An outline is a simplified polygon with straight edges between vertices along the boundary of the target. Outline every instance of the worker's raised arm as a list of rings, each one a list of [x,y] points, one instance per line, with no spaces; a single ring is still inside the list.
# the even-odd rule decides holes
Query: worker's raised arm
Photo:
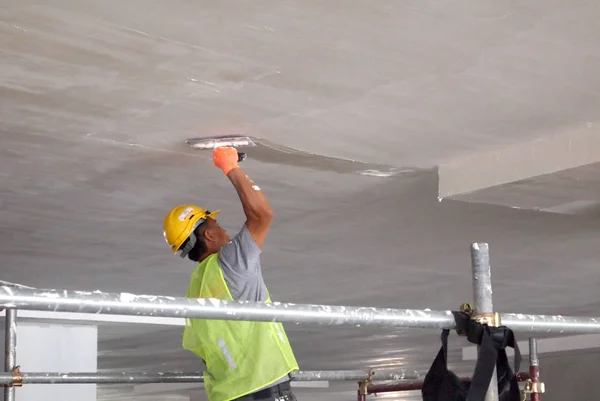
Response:
[[[236,149],[228,147],[216,148],[213,157],[215,166],[219,168],[225,173],[232,183],[237,192],[242,204],[243,209],[246,216],[246,226],[251,235],[258,246],[262,247],[267,236],[273,215],[272,210],[266,197],[255,183],[249,179],[242,169],[238,165],[238,154]]]

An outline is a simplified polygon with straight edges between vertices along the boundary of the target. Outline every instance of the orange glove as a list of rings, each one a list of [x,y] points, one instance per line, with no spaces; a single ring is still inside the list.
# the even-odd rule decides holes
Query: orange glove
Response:
[[[214,165],[223,171],[226,176],[231,170],[239,167],[238,164],[238,153],[236,149],[232,147],[219,147],[214,149],[213,156]]]

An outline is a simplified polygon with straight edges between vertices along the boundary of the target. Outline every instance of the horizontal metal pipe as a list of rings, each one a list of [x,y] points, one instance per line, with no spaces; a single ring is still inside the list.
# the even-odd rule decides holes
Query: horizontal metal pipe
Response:
[[[369,372],[364,370],[331,370],[327,371],[299,371],[292,374],[293,381],[353,381],[366,380],[369,376]],[[411,380],[418,379],[422,377],[420,373],[416,371],[398,370],[381,370],[373,369],[372,380],[379,380],[383,381],[392,380]]]
[[[241,301],[229,301],[178,297],[96,292],[46,290],[0,286],[0,308],[9,308],[63,312],[186,318],[225,320],[273,321],[293,323],[308,323],[326,325],[342,325],[437,329],[453,329],[457,327],[451,311],[441,311],[300,304],[282,303],[264,303]],[[505,313],[500,315],[502,324],[517,332],[530,332],[576,334],[600,333],[600,318]]]
[[[198,372],[111,372],[104,373],[86,372],[69,373],[53,372],[21,372],[23,384],[132,384],[155,383],[181,383],[200,382],[204,381],[202,374]],[[361,370],[332,370],[330,371],[299,371],[291,375],[294,381],[353,381],[364,380],[368,378],[368,372]],[[420,378],[420,374],[415,371],[394,370],[396,371],[375,371],[373,376],[374,380],[412,380]],[[0,384],[5,385],[13,384],[14,376],[10,373],[0,373]]]
[[[553,315],[539,315],[512,313],[504,313],[500,315],[502,325],[508,327],[515,332],[557,333],[562,334],[587,334],[600,333],[600,317],[586,317]]]
[[[89,372],[91,373],[33,372],[29,373],[21,372],[23,384],[109,384],[132,384],[155,383],[180,383],[203,382],[203,376],[195,372],[190,373],[186,372],[164,372],[166,373],[126,372],[113,373],[107,374]],[[0,373],[0,385],[12,384],[14,379],[12,373]]]
[[[379,384],[372,384],[367,387],[367,393],[371,395],[371,394],[375,394],[393,392],[412,391],[416,390],[420,390],[423,388],[424,382],[423,380],[408,380],[405,382],[385,383]],[[470,383],[472,378],[468,377],[462,377],[458,379],[464,383]]]
[[[139,295],[124,293],[113,293],[70,291],[16,288],[1,286],[0,291],[0,306],[22,309],[67,312],[185,318],[197,318],[221,320],[273,321],[295,323],[311,323],[329,325],[343,325],[441,329],[455,327],[454,317],[450,311],[435,312],[420,310],[361,307],[275,303],[265,303],[241,301],[227,301],[215,299],[188,298],[163,296]]]
[[[416,380],[409,379],[399,382],[384,383],[370,384],[367,388],[367,394],[374,394],[390,392],[396,392],[418,390],[422,389],[424,384],[424,380]],[[515,375],[518,381],[522,382],[530,378],[528,372],[517,372]],[[458,378],[463,383],[470,383],[473,378],[466,376]]]

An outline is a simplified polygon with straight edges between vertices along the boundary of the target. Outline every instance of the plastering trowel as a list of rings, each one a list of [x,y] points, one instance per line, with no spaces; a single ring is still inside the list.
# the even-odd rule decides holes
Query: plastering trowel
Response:
[[[257,147],[250,137],[239,135],[222,135],[220,136],[198,137],[186,140],[186,144],[195,149],[199,149],[204,150],[227,146],[236,148],[241,147]],[[243,152],[238,152],[238,162],[241,162],[247,158],[247,154]]]

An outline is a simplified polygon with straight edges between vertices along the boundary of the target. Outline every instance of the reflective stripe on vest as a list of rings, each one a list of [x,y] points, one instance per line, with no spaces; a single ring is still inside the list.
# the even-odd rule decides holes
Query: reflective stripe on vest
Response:
[[[183,348],[196,354],[206,362],[208,372],[204,372],[206,391],[209,401],[228,401],[254,392],[271,385],[299,368],[282,323],[267,322],[225,321],[198,319],[186,319],[186,325],[183,336]],[[198,265],[192,274],[187,298],[215,298],[223,300],[233,300],[218,262],[217,254],[213,254]],[[271,302],[270,295],[266,302]]]

